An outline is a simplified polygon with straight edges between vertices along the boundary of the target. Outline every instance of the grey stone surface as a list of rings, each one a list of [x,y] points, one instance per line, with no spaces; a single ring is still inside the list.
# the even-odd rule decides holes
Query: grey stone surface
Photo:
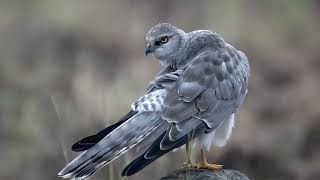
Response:
[[[160,180],[249,180],[249,178],[243,174],[238,171],[235,170],[225,169],[217,171],[212,171],[203,169],[187,168],[182,168],[175,171],[174,171],[166,176],[161,178]]]

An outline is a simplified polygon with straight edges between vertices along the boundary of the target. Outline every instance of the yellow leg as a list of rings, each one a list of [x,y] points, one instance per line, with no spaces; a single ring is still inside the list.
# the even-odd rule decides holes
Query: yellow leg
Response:
[[[192,146],[189,141],[186,143],[186,149],[187,159],[185,163],[184,164],[185,166],[189,166],[190,167],[192,165],[191,156],[192,147],[190,146]]]
[[[200,162],[197,167],[197,168],[202,169],[217,170],[221,170],[223,166],[224,165],[213,164],[209,164],[206,159],[204,150],[202,148],[201,151],[201,157]]]

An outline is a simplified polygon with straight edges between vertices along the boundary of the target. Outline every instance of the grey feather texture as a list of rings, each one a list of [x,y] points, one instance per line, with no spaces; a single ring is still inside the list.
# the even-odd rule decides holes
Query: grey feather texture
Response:
[[[129,176],[139,171],[152,162],[166,153],[185,144],[191,137],[199,140],[209,132],[219,134],[213,144],[223,145],[230,136],[233,125],[233,119],[234,115],[246,96],[250,71],[249,65],[246,55],[225,42],[219,35],[207,30],[200,30],[186,33],[182,30],[167,23],[162,23],[153,27],[146,35],[146,54],[151,54],[159,60],[163,67],[148,87],[144,95],[131,105],[135,115],[121,123],[113,130],[95,145],[70,162],[58,175],[67,178],[84,179],[92,175],[96,171],[136,145],[140,145],[142,149],[149,148],[130,164],[122,171],[122,176]],[[232,116],[232,123],[226,123],[230,121]]]
[[[67,165],[64,169],[59,172],[59,176],[66,178],[70,178],[81,179],[85,178],[93,173],[107,163],[111,162],[114,159],[124,153],[128,150],[147,137],[158,127],[162,124],[163,120],[160,119],[159,113],[151,112],[144,112],[136,115],[121,125],[89,150],[84,152]]]

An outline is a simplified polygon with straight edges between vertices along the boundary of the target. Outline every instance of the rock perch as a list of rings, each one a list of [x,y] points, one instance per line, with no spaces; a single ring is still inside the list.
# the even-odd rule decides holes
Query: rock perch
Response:
[[[225,169],[217,171],[212,171],[204,169],[188,168],[181,168],[169,174],[165,177],[163,177],[159,180],[248,180],[250,179],[243,174],[238,171],[235,170]]]

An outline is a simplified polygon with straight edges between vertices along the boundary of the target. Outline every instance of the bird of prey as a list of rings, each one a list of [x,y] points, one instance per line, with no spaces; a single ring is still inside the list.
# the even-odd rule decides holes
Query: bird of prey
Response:
[[[160,23],[150,29],[146,35],[146,55],[151,54],[161,63],[163,68],[151,83],[144,94],[131,106],[132,110],[123,117],[116,123],[94,135],[85,138],[77,142],[72,147],[72,151],[83,152],[59,172],[58,176],[65,178],[80,179],[85,179],[107,164],[137,145],[141,144],[147,149],[122,170],[121,176],[129,176],[136,173],[163,155],[186,144],[187,156],[186,166],[216,170],[221,169],[223,165],[209,164],[206,159],[205,153],[212,145],[224,147],[231,134],[234,123],[234,117],[237,110],[242,103],[247,93],[248,81],[250,70],[246,55],[225,42],[218,34],[207,30],[199,30],[186,33],[182,30],[167,23]],[[199,148],[201,153],[201,158],[199,164],[192,164],[190,157],[192,142],[194,147]]]

